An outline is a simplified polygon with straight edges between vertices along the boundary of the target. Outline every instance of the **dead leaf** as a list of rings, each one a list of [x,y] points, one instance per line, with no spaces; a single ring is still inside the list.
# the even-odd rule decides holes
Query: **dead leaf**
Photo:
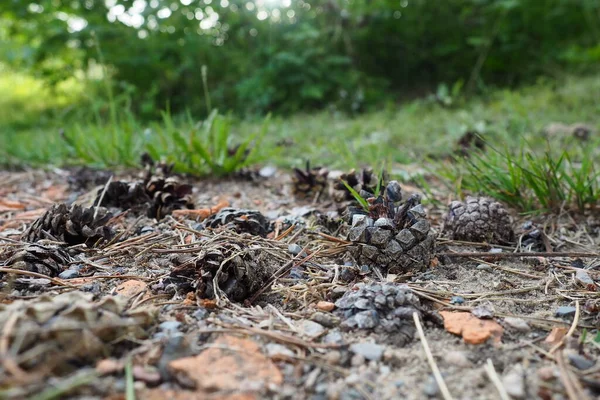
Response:
[[[183,358],[172,361],[168,364],[169,371],[181,382],[194,384],[198,392],[226,392],[240,394],[260,392],[269,386],[282,384],[283,380],[282,374],[272,361],[262,354],[257,343],[248,339],[244,339],[229,335],[225,335],[218,338],[214,343],[215,347],[209,348],[196,356]]]
[[[20,202],[16,201],[12,201],[5,199],[0,199],[0,212],[12,211],[21,210],[25,210],[26,206],[26,205]]]
[[[503,327],[493,320],[482,320],[477,318],[470,313],[466,312],[459,312],[441,311],[440,313],[444,319],[444,327],[449,332],[463,337],[464,343],[475,344],[480,344],[486,342],[490,337],[496,345],[500,342],[503,331]]]
[[[568,328],[566,327],[554,327],[550,333],[545,340],[545,342],[551,345],[555,345],[562,341],[562,340],[568,332]]]

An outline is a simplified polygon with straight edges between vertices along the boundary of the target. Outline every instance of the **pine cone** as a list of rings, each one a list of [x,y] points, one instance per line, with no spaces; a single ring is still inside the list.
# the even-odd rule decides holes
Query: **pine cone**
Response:
[[[490,198],[484,197],[473,197],[469,196],[464,203],[459,201],[454,201],[450,204],[448,213],[445,220],[443,231],[453,240],[459,240],[475,242],[484,242],[502,244],[511,243],[514,239],[514,233],[510,216],[504,207],[498,202]]]
[[[305,170],[294,168],[294,174],[292,177],[292,192],[295,197],[302,199],[313,199],[323,193],[323,192],[327,186],[327,179],[329,171],[327,169],[319,167],[315,167],[311,169],[309,163],[307,162]]]
[[[217,277],[218,285],[220,289],[230,300],[240,302],[252,296],[268,282],[278,268],[277,263],[273,263],[265,252],[258,249],[250,249],[245,243],[237,243],[227,240],[211,248],[201,252],[197,258],[183,261],[180,265],[174,268],[164,283],[173,284],[180,290],[187,292],[195,289],[197,297],[211,299],[215,298],[214,278]]]
[[[368,169],[363,169],[358,173],[353,169],[347,173],[341,175],[339,181],[335,183],[333,188],[335,191],[335,200],[339,202],[346,201],[350,201],[354,200],[353,195],[342,181],[346,182],[351,187],[358,193],[369,193],[372,197],[376,191],[378,185],[383,188],[385,185],[384,173],[379,178],[374,174],[372,169]]]
[[[70,209],[65,203],[53,205],[46,213],[36,220],[24,234],[24,239],[29,242],[36,242],[42,239],[53,239],[67,243],[69,245],[73,245],[85,243],[90,247],[102,241],[106,241],[110,240],[112,233],[111,229],[104,224],[113,216],[103,208],[99,208],[97,214],[95,208],[83,208],[79,205],[73,205]]]
[[[6,267],[39,273],[47,276],[54,277],[64,270],[67,265],[71,262],[71,257],[64,249],[56,245],[50,245],[30,244],[12,254],[5,263]]]
[[[112,172],[104,170],[98,170],[83,166],[72,170],[71,170],[67,180],[70,189],[74,191],[88,190],[99,185],[105,185],[110,178]]]
[[[144,213],[151,218],[161,219],[170,214],[173,210],[194,207],[191,197],[192,189],[190,185],[180,183],[177,177],[170,176],[174,165],[163,162],[155,163],[148,154],[143,153],[141,163],[144,168],[143,182],[126,182],[118,181],[110,183],[103,197],[102,190],[98,191],[95,203],[99,202],[102,196],[101,206],[115,207],[125,210],[131,210],[133,214]]]
[[[217,228],[221,226],[225,226],[233,230],[238,233],[248,233],[259,236],[266,237],[271,230],[271,225],[269,220],[262,214],[258,211],[254,210],[250,210],[229,208],[225,208],[208,218],[205,222],[205,225],[210,228]]]
[[[352,224],[348,236],[348,240],[356,244],[350,248],[352,254],[359,263],[368,265],[381,267],[392,273],[403,273],[414,269],[421,270],[429,265],[434,249],[435,238],[430,229],[430,224],[426,218],[426,213],[420,202],[420,196],[412,195],[402,205],[396,205],[402,199],[400,185],[395,181],[390,181],[386,187],[383,195],[376,198],[369,199],[370,207],[369,211],[363,215],[357,213],[352,216]]]

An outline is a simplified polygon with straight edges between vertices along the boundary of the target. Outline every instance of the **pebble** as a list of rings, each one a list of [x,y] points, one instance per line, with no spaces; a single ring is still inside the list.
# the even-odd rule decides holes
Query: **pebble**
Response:
[[[353,353],[362,355],[365,359],[373,361],[377,361],[381,360],[385,347],[374,343],[355,343],[350,346],[350,349]]]
[[[358,367],[364,364],[366,360],[365,361],[365,357],[360,354],[354,354],[351,359],[351,365],[354,367]]]
[[[310,320],[315,322],[328,328],[333,328],[340,324],[341,320],[340,318],[330,313],[316,312],[311,315]]]
[[[197,319],[198,320],[202,320],[206,318],[208,316],[209,312],[208,310],[204,308],[201,308],[199,309],[193,313],[193,317]]]
[[[297,255],[301,253],[302,251],[302,247],[297,244],[291,244],[289,245],[288,246],[288,252],[293,255]]]
[[[480,264],[475,268],[478,270],[486,271],[488,272],[492,272],[492,267],[486,264]]]
[[[259,170],[259,175],[264,178],[269,178],[275,175],[277,171],[277,169],[275,166],[271,165],[266,165]]]
[[[502,382],[508,394],[513,398],[517,399],[521,399],[525,398],[525,384],[523,376],[523,367],[520,365],[515,365],[507,374],[502,377]]]
[[[544,381],[548,381],[556,378],[557,375],[555,367],[551,366],[541,367],[537,372],[537,374],[540,379]]]
[[[464,304],[465,300],[462,296],[452,296],[451,299],[450,304],[457,304],[459,305]]]
[[[58,276],[59,278],[64,279],[71,279],[79,277],[79,271],[75,269],[69,269],[62,271]]]
[[[561,306],[556,310],[555,315],[557,317],[570,317],[574,316],[576,312],[576,308],[571,306]]]
[[[304,334],[310,337],[314,338],[320,336],[325,330],[325,328],[320,324],[313,321],[307,320],[303,320],[300,324],[300,328]]]
[[[159,329],[164,332],[177,332],[181,326],[181,323],[177,321],[164,321],[159,325]]]
[[[280,344],[274,343],[270,343],[266,345],[266,350],[269,357],[277,357],[275,356],[282,357],[294,357],[294,352],[285,346]]]
[[[323,356],[324,360],[328,363],[334,365],[335,365],[339,364],[342,358],[342,354],[338,351],[333,350],[327,353]]]
[[[331,302],[325,301],[320,301],[316,304],[316,308],[321,311],[329,312],[333,310],[335,308],[335,304]]]
[[[505,324],[509,327],[516,331],[521,332],[529,332],[531,329],[529,325],[528,325],[526,321],[520,318],[512,317],[505,317],[504,320]]]
[[[450,351],[444,354],[444,361],[450,365],[453,365],[459,367],[468,367],[472,365],[471,361],[468,358],[464,351]]]
[[[334,331],[331,331],[323,337],[322,342],[326,344],[343,344],[344,342],[342,333],[336,330],[332,330]]]
[[[594,366],[596,361],[585,358],[585,357],[578,354],[568,354],[568,358],[571,364],[572,365],[576,368],[580,370],[585,370],[590,368]]]
[[[429,376],[423,388],[423,391],[426,396],[431,397],[436,397],[439,393],[439,387],[434,377],[433,376]]]
[[[151,226],[145,226],[140,229],[140,233],[141,235],[149,233],[154,232],[154,228]]]

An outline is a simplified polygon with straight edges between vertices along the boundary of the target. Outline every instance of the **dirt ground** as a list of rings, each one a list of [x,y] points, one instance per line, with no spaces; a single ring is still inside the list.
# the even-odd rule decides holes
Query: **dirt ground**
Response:
[[[214,180],[182,179],[191,185],[195,213],[175,213],[160,220],[114,208],[107,224],[117,235],[97,246],[76,245],[68,247],[50,240],[27,241],[27,229],[54,204],[63,202],[91,207],[102,184],[78,181],[75,170],[47,171],[0,172],[0,398],[65,398],[110,399],[130,398],[147,399],[394,399],[452,398],[457,399],[600,399],[600,352],[598,216],[541,216],[527,219],[512,213],[516,242],[504,246],[450,240],[441,233],[448,196],[440,193],[441,205],[425,204],[429,220],[437,237],[434,258],[424,270],[393,274],[356,265],[347,251],[347,224],[337,225],[340,208],[325,191],[318,199],[298,200],[291,194],[289,174],[267,170],[269,178]],[[403,295],[402,313],[392,308],[377,308],[377,321],[393,314],[397,329],[349,326],[340,300],[349,294],[384,287]],[[234,231],[227,226],[207,228],[202,219],[224,205],[243,210],[241,220],[254,217],[246,210],[257,210],[268,220],[270,233],[260,234]],[[134,181],[137,172],[119,173],[112,180]],[[228,288],[215,289],[214,282],[226,275]],[[525,245],[525,240],[535,227],[543,232]],[[424,335],[420,335],[416,324],[422,324]],[[209,280],[203,274],[213,267]],[[417,188],[401,185],[410,193]]]

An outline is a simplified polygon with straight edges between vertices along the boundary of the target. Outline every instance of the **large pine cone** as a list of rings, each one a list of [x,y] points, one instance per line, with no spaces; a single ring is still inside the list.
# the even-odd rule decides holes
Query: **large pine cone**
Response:
[[[426,218],[426,213],[420,202],[420,196],[412,195],[403,204],[395,205],[401,201],[401,192],[399,184],[395,181],[391,181],[386,187],[383,196],[369,199],[371,205],[368,215],[353,214],[352,223],[348,236],[348,240],[356,244],[350,248],[352,254],[359,263],[368,265],[381,267],[391,273],[403,273],[413,270],[421,270],[428,266],[431,260],[434,249],[435,236],[430,230],[430,224]]]
[[[6,267],[34,272],[49,276],[54,277],[64,270],[67,265],[71,262],[71,258],[64,248],[54,245],[46,245],[32,244],[18,250],[11,254],[5,263]]]
[[[111,240],[112,233],[111,229],[105,225],[112,216],[105,208],[99,208],[97,212],[95,208],[84,208],[79,205],[74,205],[69,208],[65,203],[53,205],[46,213],[36,220],[24,234],[24,239],[29,242],[36,242],[42,239],[53,239],[67,243],[69,245],[75,245],[84,243],[91,247],[100,242]]]
[[[473,197],[469,196],[464,203],[459,201],[454,201],[450,204],[448,213],[445,220],[443,232],[453,240],[458,240],[476,242],[484,242],[502,244],[511,243],[514,239],[514,233],[510,216],[504,207],[498,202],[490,198],[484,197]]]
[[[329,172],[326,168],[316,167],[310,168],[308,161],[304,170],[298,168],[294,168],[294,173],[292,177],[292,192],[295,197],[302,199],[311,199],[311,200],[320,195],[324,192],[327,186],[327,180]]]

